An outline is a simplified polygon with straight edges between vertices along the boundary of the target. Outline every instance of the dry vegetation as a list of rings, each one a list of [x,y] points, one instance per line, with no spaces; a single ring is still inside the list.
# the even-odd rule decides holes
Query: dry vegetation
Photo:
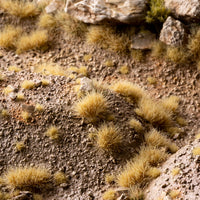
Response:
[[[39,167],[20,167],[16,168],[13,168],[8,170],[4,178],[5,184],[13,188],[26,189],[42,188],[46,186],[49,182],[51,177],[51,175],[47,169]]]

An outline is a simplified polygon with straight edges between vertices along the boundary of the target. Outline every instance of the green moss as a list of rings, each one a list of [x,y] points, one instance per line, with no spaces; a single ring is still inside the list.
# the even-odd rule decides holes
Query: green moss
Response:
[[[152,24],[159,23],[163,23],[165,21],[169,14],[170,13],[169,10],[166,9],[164,5],[164,0],[150,0],[149,2],[150,8],[148,12],[147,10],[146,22],[149,23],[154,23]]]

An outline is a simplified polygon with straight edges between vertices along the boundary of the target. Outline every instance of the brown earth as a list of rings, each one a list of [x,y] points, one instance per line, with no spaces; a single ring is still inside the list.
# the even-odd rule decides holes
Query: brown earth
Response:
[[[146,89],[150,95],[157,99],[173,95],[179,96],[181,101],[178,115],[187,120],[188,125],[182,129],[184,134],[176,135],[173,140],[181,147],[192,142],[196,133],[199,128],[200,106],[200,74],[197,70],[195,64],[185,65],[177,65],[161,59],[160,60],[150,57],[148,51],[142,63],[135,62],[134,58],[127,55],[119,55],[97,47],[86,44],[82,39],[69,37],[60,30],[56,30],[52,33],[52,37],[48,50],[43,50],[31,51],[18,55],[12,50],[7,50],[0,48],[0,69],[7,78],[0,82],[0,92],[9,85],[13,85],[16,91],[20,91],[20,85],[23,80],[35,80],[38,84],[33,90],[22,90],[25,95],[25,101],[21,101],[12,100],[10,96],[0,95],[0,108],[9,110],[9,116],[6,118],[0,117],[0,175],[4,173],[9,167],[23,165],[41,165],[47,167],[53,173],[59,170],[63,171],[68,177],[68,183],[58,186],[53,185],[50,190],[42,194],[44,199],[53,200],[71,199],[75,200],[88,199],[100,199],[102,194],[109,186],[104,183],[106,173],[118,173],[118,169],[124,165],[134,154],[141,143],[141,137],[127,126],[128,119],[133,116],[141,120],[147,129],[150,125],[142,119],[137,116],[134,111],[135,105],[127,102],[124,98],[111,92],[106,95],[109,102],[109,111],[116,117],[114,122],[120,129],[120,131],[126,138],[124,142],[126,148],[119,153],[115,154],[108,154],[99,150],[93,142],[88,137],[88,133],[99,127],[104,121],[99,121],[97,125],[87,124],[81,119],[76,117],[73,112],[72,108],[77,99],[74,87],[76,84],[76,79],[82,76],[74,73],[76,78],[72,78],[52,75],[46,76],[39,74],[33,73],[33,67],[42,62],[54,62],[62,66],[64,70],[72,66],[86,66],[88,70],[88,77],[91,78],[101,79],[105,82],[110,83],[118,79],[125,79],[138,84]],[[20,115],[22,110],[37,103],[43,104],[45,108],[44,112],[40,113],[33,111],[31,118],[28,122],[24,121]],[[2,13],[0,14],[0,28],[7,23],[21,23],[28,30],[34,27],[35,19],[18,22]],[[61,131],[60,140],[55,142],[46,137],[44,133],[50,125],[57,125]],[[25,150],[21,152],[17,152],[15,147],[16,141],[24,141],[26,146]],[[7,70],[9,65],[15,65],[23,69],[19,72],[11,72]],[[119,72],[120,67],[126,64],[129,68],[129,73],[124,75]],[[150,76],[156,78],[158,84],[152,85],[148,84],[147,78]],[[50,84],[46,87],[42,86],[40,81],[44,78],[50,80]],[[111,60],[115,63],[113,67],[108,67],[104,64],[107,60]],[[88,62],[84,62],[83,56],[91,53],[92,57]],[[7,187],[2,189],[7,191]]]

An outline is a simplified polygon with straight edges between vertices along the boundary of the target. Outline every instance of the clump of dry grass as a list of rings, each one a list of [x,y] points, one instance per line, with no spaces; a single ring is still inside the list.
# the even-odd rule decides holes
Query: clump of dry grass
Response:
[[[181,117],[177,117],[176,120],[177,123],[181,126],[186,126],[188,123],[185,119]]]
[[[86,34],[86,42],[90,44],[95,44],[102,48],[117,52],[126,52],[128,48],[129,42],[128,40],[127,42],[127,38],[126,36],[122,34],[123,35],[116,34],[115,28],[111,27],[112,26],[100,25],[93,25],[88,28],[88,32]]]
[[[18,142],[16,143],[16,147],[17,151],[21,151],[25,149],[25,145],[23,141]]]
[[[111,184],[115,182],[115,176],[112,174],[106,174],[105,179],[105,183],[107,184]]]
[[[4,117],[8,117],[9,115],[9,113],[7,109],[2,109],[1,112],[1,116]]]
[[[51,29],[55,27],[56,26],[56,22],[55,17],[50,14],[44,13],[42,13],[39,18],[38,25],[38,27],[47,29]]]
[[[172,153],[176,152],[178,149],[179,148],[166,137],[156,130],[154,129],[151,130],[151,131],[146,134],[145,135],[145,139],[146,143],[150,146],[161,147],[165,147],[169,148]]]
[[[175,113],[177,111],[179,104],[180,98],[176,96],[170,96],[170,97],[163,99],[162,98],[162,102],[161,100],[163,107],[164,105],[164,108]]]
[[[31,17],[39,15],[40,11],[38,8],[36,3],[34,2],[27,1],[13,0],[0,0],[0,7],[8,13],[15,16],[22,18]]]
[[[137,85],[125,80],[121,81],[119,81],[111,85],[111,89],[116,92],[126,97],[129,97],[134,99],[138,101],[139,100],[144,96],[146,95],[145,91],[142,88]]]
[[[26,112],[27,111],[22,111],[21,116],[23,119],[23,120],[27,122],[28,121],[32,118],[31,117],[30,113]]]
[[[112,189],[108,189],[103,195],[103,200],[115,200],[116,198],[116,192]]]
[[[120,67],[119,72],[122,74],[128,74],[129,73],[129,69],[127,65],[124,65]]]
[[[35,110],[39,112],[43,112],[44,110],[44,106],[38,103],[35,105]]]
[[[46,132],[45,131],[45,135],[49,137],[50,139],[55,140],[59,138],[59,131],[58,127],[54,126],[50,126]]]
[[[157,83],[157,79],[154,77],[149,76],[148,78],[147,76],[147,82],[152,85],[155,85]]]
[[[16,41],[20,36],[22,33],[22,28],[17,26],[8,25],[6,26],[5,26],[3,30],[0,31],[0,46],[4,48],[14,48],[16,43]]]
[[[6,184],[7,185],[13,188],[26,189],[41,188],[45,186],[50,180],[51,175],[47,169],[39,167],[16,167],[18,168],[13,168],[9,169],[5,175],[4,179]]]
[[[16,52],[19,54],[24,52],[25,51],[33,49],[38,49],[46,45],[48,41],[48,34],[46,30],[38,30],[40,29],[33,31],[29,34],[22,35],[18,40],[16,43],[16,48],[17,48]]]
[[[122,144],[123,138],[122,140],[122,135],[119,133],[118,128],[113,125],[109,124],[111,125],[103,125],[98,129],[97,134],[97,143],[98,147],[104,150],[109,152],[112,151],[117,151],[121,148],[120,147]]]
[[[76,67],[69,67],[67,71],[75,72],[84,76],[87,76],[87,67],[83,66],[79,67],[80,68]]]
[[[130,188],[129,192],[129,196],[131,200],[144,200],[144,194],[142,189],[138,186],[134,186]]]
[[[144,58],[144,54],[142,50],[137,50],[133,49],[132,51],[131,49],[131,56],[134,60],[138,62],[142,62],[142,61]]]
[[[154,57],[159,58],[164,56],[166,52],[166,45],[163,43],[159,41],[157,41],[153,43],[151,51],[151,55]]]
[[[153,101],[153,100],[147,97],[148,98],[142,98],[140,102],[139,103],[139,108],[135,109],[136,114],[137,114],[147,120],[153,124],[162,125],[168,125],[171,123],[172,119],[172,112],[171,112],[164,107],[160,102]]]
[[[59,12],[55,17],[56,21],[59,23],[62,28],[67,34],[71,36],[80,37],[84,38],[86,33],[88,30],[88,25],[80,21],[75,19],[66,13],[62,12]]]
[[[51,82],[47,79],[43,79],[41,80],[42,82],[42,86],[48,86],[50,83]]]
[[[18,101],[22,101],[25,100],[25,97],[23,93],[19,92],[18,94],[17,92],[17,97],[16,97]]]
[[[179,174],[180,172],[180,168],[178,167],[174,167],[176,168],[173,168],[171,172],[173,176],[175,176]]]
[[[199,155],[200,155],[200,147],[195,147],[192,152],[194,156]]]
[[[114,67],[114,63],[113,60],[109,59],[105,61],[104,64],[106,67]]]
[[[26,89],[33,89],[35,86],[35,82],[31,80],[24,80],[21,84],[21,88]]]
[[[196,59],[197,58],[199,58],[200,54],[200,29],[196,30],[194,30],[193,33],[192,33],[188,43],[188,46],[187,46],[191,55]]]
[[[54,176],[53,177],[56,184],[57,185],[59,185],[63,183],[66,183],[67,179],[67,178],[64,172],[58,171],[54,174]]]
[[[20,72],[21,70],[21,68],[16,66],[9,66],[8,69],[9,71]]]
[[[10,85],[9,85],[3,89],[2,92],[3,93],[6,95],[7,95],[14,91],[14,88]]]
[[[129,122],[129,126],[134,129],[137,131],[135,132],[140,132],[144,130],[143,126],[142,125],[139,121],[133,118],[133,120],[132,118]]]
[[[160,177],[161,171],[156,167],[150,167],[145,173],[145,175],[151,178],[157,178],[159,175]]]
[[[169,192],[169,197],[170,195],[171,199],[177,199],[177,197],[180,197],[181,193],[179,190],[172,190]]]
[[[67,76],[66,70],[65,72],[62,67],[59,65],[55,63],[43,63],[41,64],[40,64],[34,67],[34,72],[43,74],[44,75],[50,75],[63,76]]]
[[[188,54],[187,53],[183,48],[179,47],[172,47],[168,46],[167,48],[166,55],[167,59],[169,59],[169,60],[179,64],[185,63],[186,62],[188,58]]]
[[[83,60],[86,62],[90,61],[92,58],[92,54],[86,54],[85,56],[84,54]]]
[[[107,111],[107,106],[108,104],[106,98],[100,93],[93,92],[91,93],[90,93],[79,101],[79,102],[75,104],[74,109],[75,112],[77,116],[85,118],[88,122],[95,122],[98,118],[102,118],[104,113]]]

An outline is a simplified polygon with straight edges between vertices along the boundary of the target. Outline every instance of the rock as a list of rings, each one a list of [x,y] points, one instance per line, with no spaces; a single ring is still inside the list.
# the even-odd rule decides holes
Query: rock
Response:
[[[47,6],[46,6],[45,10],[47,14],[53,13],[57,11],[59,7],[60,8],[62,6],[62,2],[59,0],[55,0],[51,1],[51,3]]]
[[[9,95],[9,96],[11,100],[15,100],[17,98],[17,94],[13,92],[12,91]]]
[[[146,4],[147,4],[146,0],[82,0],[76,1],[72,0],[68,0],[65,8],[65,12],[69,13],[71,16],[77,19],[86,23],[96,24],[107,21],[111,21],[130,24],[138,24],[143,21],[144,21],[146,12]]]
[[[82,92],[87,92],[85,93],[90,92],[91,92],[94,88],[92,80],[86,77],[82,77],[84,78],[81,78],[80,85],[81,83],[80,90]]]
[[[134,35],[133,41],[131,45],[131,48],[134,49],[141,49],[139,50],[151,49],[152,45],[156,38],[155,34],[152,33],[148,31],[144,32],[142,32],[138,34],[135,37]]]
[[[31,192],[27,191],[21,191],[20,194],[12,198],[12,200],[33,200],[33,196]]]
[[[198,21],[196,20],[200,19],[200,1],[198,0],[165,0],[165,7],[171,11],[175,16],[189,21]]]
[[[185,30],[182,23],[180,21],[176,20],[171,17],[168,17],[166,21],[164,22],[163,27],[160,34],[160,41],[161,41],[168,45],[175,46],[179,46],[183,44],[186,36]]]

